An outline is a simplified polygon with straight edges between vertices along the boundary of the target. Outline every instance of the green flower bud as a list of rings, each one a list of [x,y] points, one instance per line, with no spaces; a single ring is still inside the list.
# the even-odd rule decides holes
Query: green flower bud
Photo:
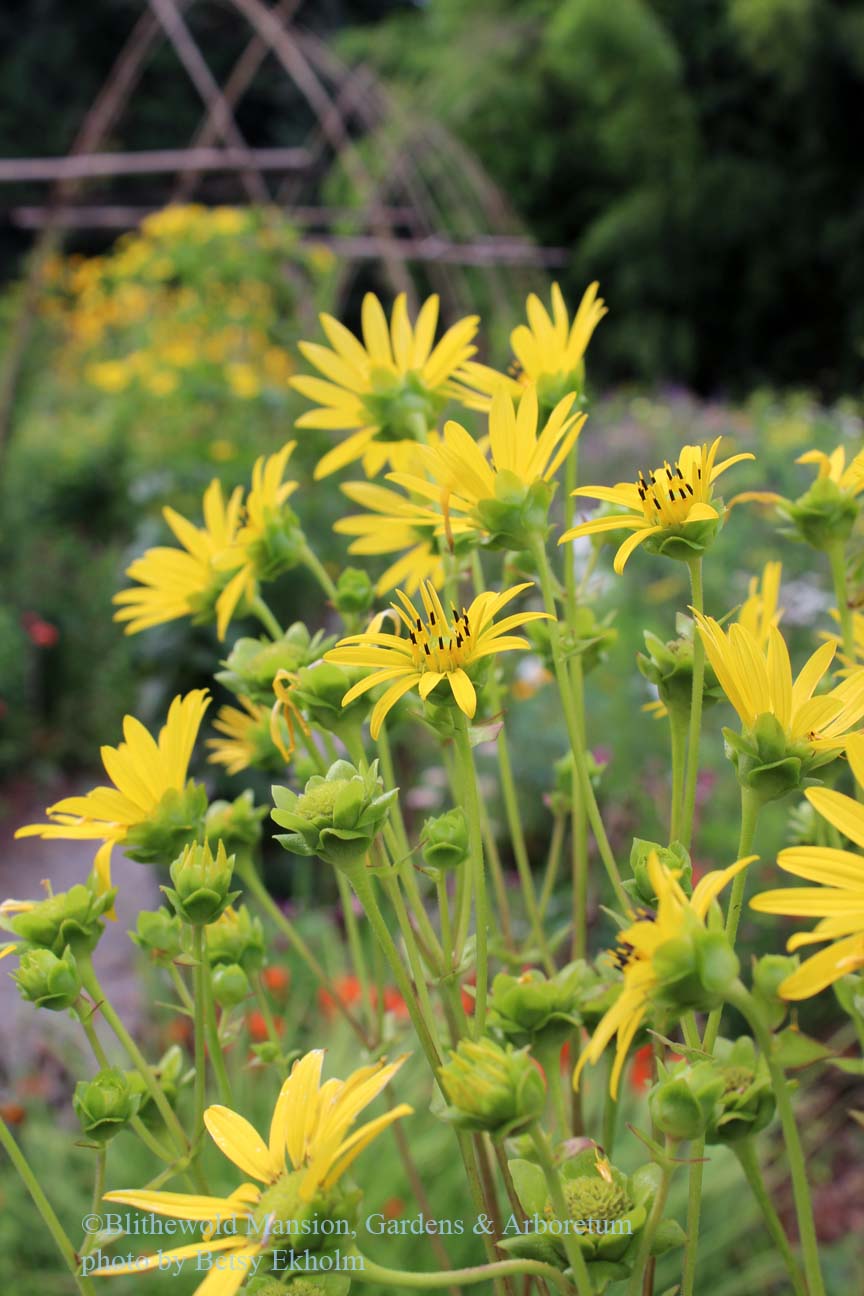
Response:
[[[365,676],[362,668],[344,667],[330,662],[318,661],[297,671],[292,691],[292,697],[296,705],[311,722],[338,735],[358,729],[367,716],[372,704],[366,693],[346,707],[342,707],[342,699],[352,686]]]
[[[261,823],[268,813],[266,806],[255,807],[253,791],[247,789],[233,801],[217,800],[210,804],[205,819],[205,838],[212,843],[222,842],[228,855],[247,852],[258,844],[262,833]]]
[[[133,826],[124,840],[124,848],[128,856],[137,862],[160,864],[179,855],[185,846],[200,839],[203,833],[204,818],[207,807],[207,798],[205,788],[190,781],[182,791],[171,789],[164,794],[159,804],[146,820]]]
[[[100,1144],[105,1144],[125,1128],[136,1115],[141,1105],[142,1095],[134,1089],[125,1073],[115,1068],[105,1068],[90,1080],[80,1081],[76,1086],[73,1097],[73,1106],[82,1128],[89,1139]]]
[[[303,561],[307,547],[306,539],[297,514],[285,502],[267,521],[262,534],[246,548],[258,579],[266,583],[274,580],[283,573],[296,567]]]
[[[273,700],[273,681],[280,670],[292,673],[318,659],[335,641],[335,636],[325,637],[321,630],[311,637],[303,622],[295,622],[285,633],[282,638],[274,642],[264,638],[242,638],[237,641],[224,664],[225,668],[214,677],[234,694],[245,696],[256,703],[271,704]]]
[[[489,1022],[509,1039],[522,1044],[534,1041],[545,1034],[569,1033],[581,1023],[581,1007],[584,996],[594,993],[596,976],[584,961],[578,960],[559,970],[551,979],[535,968],[518,976],[502,973],[494,977],[489,1003]]]
[[[365,570],[347,567],[341,573],[336,585],[336,595],[333,606],[344,616],[356,616],[369,612],[375,603],[375,587]]]
[[[424,822],[420,835],[420,846],[423,859],[427,866],[442,871],[452,870],[464,864],[469,855],[469,837],[467,819],[461,807],[457,807],[439,815],[429,818]]]
[[[227,965],[238,964],[248,975],[257,971],[263,966],[265,956],[265,941],[262,923],[257,917],[253,917],[244,904],[237,908],[229,907],[222,913],[217,921],[207,926],[205,930],[207,960],[213,968],[221,964]]]
[[[534,538],[539,534],[545,537],[548,527],[548,514],[556,483],[539,480],[527,485],[514,473],[504,470],[495,474],[495,497],[480,500],[477,506],[478,517],[487,536],[488,547],[513,551],[530,550]]]
[[[79,995],[81,987],[73,955],[67,947],[60,958],[47,948],[35,948],[22,952],[18,969],[13,975],[22,997],[40,1007],[55,1011],[61,1011],[74,1005]]]
[[[836,999],[845,1013],[851,1017],[856,1017],[864,1019],[864,975],[858,973],[854,974],[848,974],[835,982],[833,988]]]
[[[692,699],[693,673],[694,625],[692,620],[679,614],[677,625],[679,637],[665,643],[649,631],[643,631],[647,653],[637,653],[637,666],[644,677],[657,688],[659,696],[669,710],[688,710]],[[704,668],[703,706],[709,705],[721,695],[711,663],[705,661]]]
[[[722,1003],[726,993],[737,977],[740,969],[739,961],[724,932],[707,930],[697,921],[692,927],[684,930],[680,938],[666,940],[652,955],[652,969],[658,980],[655,1001],[680,1011],[690,1009],[708,1011]]]
[[[189,845],[172,864],[169,871],[174,888],[162,887],[180,917],[190,925],[199,926],[214,922],[241,892],[230,890],[235,859],[226,855],[224,844],[220,841],[214,856],[208,843]]]
[[[184,1071],[185,1059],[181,1047],[175,1044],[168,1049],[153,1068],[153,1072],[169,1104],[175,1107],[180,1088],[190,1082],[194,1074],[193,1070]],[[138,1114],[146,1126],[153,1131],[162,1127],[162,1118],[140,1073],[136,1070],[125,1071],[125,1077],[133,1092],[140,1096],[140,1105]]]
[[[110,910],[117,893],[116,888],[98,895],[88,885],[78,884],[65,893],[57,893],[15,915],[9,922],[8,927],[31,945],[49,949],[59,957],[67,946],[88,952],[95,948],[104,928],[103,915]]]
[[[809,489],[795,501],[780,500],[777,506],[780,513],[789,519],[797,535],[813,548],[824,551],[836,546],[845,544],[852,532],[858,513],[856,497],[828,477],[817,477]]]
[[[565,657],[580,656],[582,663],[583,674],[586,675],[604,660],[617,639],[619,632],[609,623],[611,614],[601,621],[590,606],[580,605],[576,610],[572,625],[559,625],[559,641]],[[525,633],[550,674],[555,672],[551,638],[551,622],[543,620],[531,623],[525,629]]]
[[[361,862],[388,813],[391,804],[397,795],[396,789],[385,792],[376,761],[365,771],[360,771],[347,761],[339,760],[332,765],[325,776],[315,775],[307,782],[304,792],[299,796],[286,788],[275,786],[272,790],[276,807],[271,816],[279,826],[289,829],[289,833],[276,835],[276,840],[292,853],[305,856],[317,856],[325,862],[340,868],[348,868]]]
[[[183,952],[182,935],[182,924],[176,914],[172,915],[166,908],[161,907],[155,911],[141,911],[138,916],[136,931],[130,934],[132,940],[143,950],[149,953],[154,961],[167,963],[175,960]]]
[[[652,853],[656,853],[662,865],[677,873],[678,884],[688,896],[692,890],[692,866],[689,853],[679,841],[666,847],[646,839],[634,838],[629,861],[634,878],[623,881],[624,888],[635,902],[653,909],[657,907],[658,899],[654,892],[649,875],[648,862]]]
[[[554,788],[545,798],[553,814],[569,814],[574,806],[572,797],[574,764],[572,750],[554,762]],[[596,790],[599,786],[601,777],[607,763],[599,760],[589,749],[585,755],[590,782]]]
[[[235,1006],[247,999],[251,993],[251,988],[245,972],[239,964],[220,964],[212,971],[212,987],[214,998],[219,1005],[224,1008]]]
[[[675,1140],[693,1140],[702,1136],[713,1113],[714,1107],[724,1088],[724,1081],[712,1062],[698,1062],[694,1064],[666,1068],[661,1063],[661,1075],[649,1094],[649,1108],[653,1122],[662,1133]]]
[[[511,1160],[509,1166],[516,1192],[530,1227],[514,1237],[507,1237],[497,1245],[511,1254],[539,1259],[561,1266],[568,1264],[563,1228],[569,1223],[570,1236],[576,1236],[594,1286],[602,1290],[609,1280],[627,1277],[644,1228],[659,1185],[659,1168],[651,1163],[641,1167],[630,1177],[611,1164],[595,1149],[588,1149],[563,1162],[560,1168],[561,1184],[568,1215],[567,1221],[560,1221],[548,1195],[545,1177],[539,1165],[527,1159]],[[683,1233],[672,1221],[662,1221],[656,1232],[650,1254],[658,1254],[685,1241]]]
[[[767,1063],[762,1055],[757,1053],[753,1040],[743,1035],[733,1042],[722,1038],[716,1041],[714,1065],[724,1083],[706,1130],[706,1141],[710,1144],[735,1142],[739,1139],[752,1137],[761,1132],[773,1118],[776,1106],[776,1100]]]
[[[511,1046],[502,1047],[486,1037],[476,1041],[462,1040],[438,1072],[449,1104],[445,1118],[462,1128],[494,1132],[501,1137],[506,1137],[538,1118],[544,1110],[546,1097],[545,1081],[527,1050],[514,1051]]]
[[[799,964],[798,956],[791,956],[768,954],[754,960],[752,975],[752,992],[769,1026],[773,1030],[782,1023],[788,1012],[789,1004],[779,996],[779,988],[782,982],[796,970]]]
[[[765,713],[758,717],[754,726],[740,733],[724,728],[723,733],[727,758],[731,761],[740,784],[756,793],[764,804],[801,788],[804,781],[811,772],[836,758],[836,751],[815,751],[804,741],[792,742],[787,739],[782,726],[773,714]]]

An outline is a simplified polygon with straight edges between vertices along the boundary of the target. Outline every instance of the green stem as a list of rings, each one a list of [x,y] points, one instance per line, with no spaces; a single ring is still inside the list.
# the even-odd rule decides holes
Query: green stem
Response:
[[[304,545],[301,556],[302,561],[318,582],[322,590],[331,602],[335,602],[337,595],[336,586],[317,557],[308,545]]]
[[[566,825],[565,816],[557,813],[554,818],[544,878],[539,901],[539,907],[541,914],[545,911],[554,889],[559,873]]]
[[[574,764],[571,780],[571,869],[573,900],[573,929],[571,945],[572,958],[584,958],[587,950],[587,904],[588,858],[587,816],[578,773]],[[584,680],[581,656],[576,655],[571,662],[571,682],[582,749],[585,750],[586,738],[584,707]]]
[[[94,1178],[94,1186],[91,1210],[93,1214],[99,1216],[105,1185],[105,1177],[107,1157],[107,1146],[103,1145],[97,1151],[96,1170]],[[96,1234],[92,1232],[86,1234],[79,1254],[82,1257],[90,1253],[96,1241]]]
[[[680,836],[681,843],[689,850],[692,839],[699,760],[699,751],[704,683],[705,654],[701,636],[698,629],[694,629],[692,690],[689,723],[687,759]],[[702,612],[704,607],[702,572],[702,560],[701,555],[688,563],[690,573],[692,605],[695,610]]]
[[[785,1074],[774,1053],[774,1041],[754,1000],[742,983],[738,980],[726,995],[727,1001],[741,1012],[750,1025],[769,1068],[784,1137],[793,1190],[804,1269],[809,1296],[826,1296],[819,1263],[819,1253],[804,1156]]]
[[[499,763],[500,783],[513,853],[515,860],[524,902],[533,938],[537,946],[541,960],[550,976],[554,974],[555,965],[547,945],[540,909],[537,904],[528,852],[526,844],[506,736],[503,727],[498,736],[496,745]]]
[[[203,1116],[206,1104],[206,1051],[205,996],[204,982],[206,966],[204,926],[195,926],[192,931],[194,966],[193,976],[194,996],[194,1063],[195,1067],[194,1084],[194,1140],[198,1141],[204,1128]]]
[[[839,542],[832,545],[827,551],[831,569],[834,592],[840,618],[841,634],[844,653],[853,664],[855,660],[855,643],[853,611],[850,605],[848,589],[845,548],[843,544]]]
[[[182,1158],[190,1151],[188,1141],[176,1115],[167,1100],[152,1070],[110,1003],[96,975],[89,952],[76,950],[76,959],[82,983],[140,1074]]]
[[[448,974],[453,968],[454,958],[453,939],[448,892],[448,881],[446,872],[440,870],[436,882],[436,887],[443,954],[443,971]]]
[[[360,863],[350,871],[350,880],[395,978],[400,992],[406,1004],[416,1033],[429,1063],[436,1077],[442,1062],[435,1042],[425,1019],[413,987],[380,909],[365,863]]]
[[[780,1219],[768,1194],[758,1161],[754,1139],[746,1138],[732,1143],[731,1147],[738,1160],[756,1202],[761,1210],[766,1227],[785,1263],[794,1289],[795,1296],[806,1296],[799,1269]]]
[[[384,888],[396,915],[399,927],[408,955],[416,992],[429,1033],[436,1045],[436,1050],[440,1050],[434,1013],[429,995],[425,969],[410,919],[404,903],[398,879],[385,874],[382,880]]]
[[[256,595],[251,604],[251,610],[274,640],[282,639],[284,632],[269,607],[260,596]]]
[[[545,1178],[554,1217],[564,1225],[570,1218],[559,1176],[554,1164],[551,1150],[547,1138],[536,1122],[531,1125],[529,1131],[537,1159]],[[563,1233],[562,1240],[579,1296],[592,1296],[593,1290],[586,1263],[577,1237],[568,1230]]]
[[[90,1296],[94,1290],[92,1283],[78,1273],[78,1258],[72,1245],[21,1149],[9,1130],[4,1120],[0,1116],[0,1141],[31,1196],[46,1226],[71,1273],[77,1289],[85,1296]]]
[[[550,1101],[560,1140],[566,1139],[569,1135],[569,1122],[562,1084],[560,1059],[562,1043],[561,1038],[553,1036],[550,1041],[535,1042],[531,1051],[536,1060],[542,1068],[546,1077],[547,1096]]]
[[[321,986],[329,995],[332,1001],[361,1040],[365,1041],[365,1034],[361,1025],[354,1017],[334,988],[327,974],[294,925],[281,910],[267,890],[253,863],[249,860],[245,868],[237,871],[241,880],[275,924],[287,938],[291,946]]]
[[[194,1002],[178,969],[174,963],[168,963],[167,967],[175,988],[183,1006],[190,1014],[194,1012]]]
[[[482,1036],[485,1026],[488,983],[488,905],[482,837],[482,824],[479,791],[467,720],[462,713],[458,712],[455,740],[461,763],[463,797],[468,820],[471,855],[471,878],[474,894],[476,950],[476,995],[474,1023],[476,1037]]]
[[[670,1159],[674,1154],[675,1143],[667,1138],[666,1143],[667,1159],[661,1163],[661,1179],[656,1192],[649,1217],[640,1235],[626,1296],[639,1296],[643,1289],[643,1279],[647,1265],[650,1261],[650,1249],[658,1227],[662,1220],[674,1166]]]
[[[604,826],[589,775],[584,747],[575,710],[567,665],[561,646],[553,579],[542,537],[537,536],[531,549],[538,570],[545,607],[551,618],[550,635],[554,666],[575,764],[589,821],[603,863],[619,903],[626,912],[630,906]]]
[[[669,845],[680,839],[682,824],[683,798],[687,732],[687,722],[681,708],[677,705],[669,705],[668,713],[671,753],[671,799]]]
[[[219,1036],[215,1005],[212,989],[212,973],[206,955],[203,939],[203,926],[202,929],[202,952],[204,964],[202,983],[204,998],[204,1019],[206,1040],[210,1058],[210,1063],[215,1075],[221,1103],[229,1108],[234,1109],[233,1092],[225,1061],[224,1053]]]
[[[505,1277],[523,1275],[541,1278],[552,1284],[566,1296],[573,1290],[563,1273],[552,1266],[539,1261],[516,1259],[498,1261],[485,1265],[445,1271],[441,1273],[419,1273],[382,1266],[363,1255],[363,1268],[351,1271],[352,1282],[373,1282],[405,1289],[440,1290],[454,1284],[469,1286]],[[590,1288],[585,1288],[586,1293],[590,1293]]]
[[[353,896],[349,883],[343,874],[337,870],[336,877],[352,962],[360,984],[361,1000],[366,1021],[370,1032],[374,1032],[374,1010],[367,969],[356,915],[354,911]]]

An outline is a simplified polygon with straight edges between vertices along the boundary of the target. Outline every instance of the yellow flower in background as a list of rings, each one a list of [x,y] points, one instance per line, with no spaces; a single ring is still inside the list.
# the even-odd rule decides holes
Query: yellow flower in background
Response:
[[[238,543],[247,547],[262,539],[269,525],[278,522],[282,506],[298,487],[297,481],[284,481],[284,475],[290,458],[296,446],[296,441],[289,441],[274,455],[258,457],[253,467],[251,488],[245,504],[245,520],[238,537]]]
[[[297,419],[298,428],[318,428],[351,433],[346,439],[322,458],[314,474],[320,479],[360,459],[368,476],[375,476],[387,462],[400,467],[405,448],[411,448],[433,429],[446,402],[455,392],[451,379],[476,349],[472,344],[479,322],[477,315],[457,321],[434,346],[440,300],[433,294],[423,305],[413,326],[409,320],[405,294],[396,297],[389,326],[379,298],[368,292],[362,303],[362,343],[340,322],[326,313],[319,316],[330,347],[308,342],[298,344],[303,355],[324,377],[296,376],[290,385],[320,406]]]
[[[789,953],[821,942],[832,942],[808,959],[779,986],[780,996],[793,1001],[811,997],[843,977],[864,967],[864,857],[849,850],[818,846],[796,846],[781,851],[777,861],[783,871],[820,885],[815,887],[791,888],[765,891],[751,899],[751,907],[759,912],[820,920],[811,932],[794,934],[787,942]],[[862,852],[864,848],[864,807],[853,798],[827,788],[807,788],[805,795],[818,814]],[[845,749],[859,790],[864,789],[864,735],[858,734],[848,737]]]
[[[540,419],[537,391],[534,386],[526,388],[516,404],[502,389],[493,395],[489,416],[490,457],[486,456],[466,429],[454,420],[446,423],[442,439],[436,445],[418,448],[415,459],[425,470],[428,480],[411,473],[390,473],[391,479],[437,506],[451,532],[455,518],[467,519],[481,534],[515,549],[529,545],[528,532],[545,528],[554,475],[575,444],[586,420],[585,413],[570,413],[575,396],[571,394],[561,399],[537,433]]]
[[[242,488],[237,487],[226,502],[220,481],[214,479],[205,493],[203,501],[204,527],[197,527],[170,507],[163,508],[163,516],[183,548],[159,547],[149,549],[126,569],[126,575],[140,584],[114,594],[113,602],[120,606],[113,619],[125,623],[125,633],[132,634],[185,616],[206,619],[215,614],[219,639],[223,638],[243,591],[232,581],[226,586],[225,570],[222,566],[236,542],[242,508]]]
[[[800,744],[814,754],[835,755],[845,749],[851,728],[864,717],[864,668],[829,691],[813,696],[828,671],[835,654],[835,644],[825,643],[813,653],[794,681],[787,647],[779,629],[769,626],[767,643],[761,645],[751,631],[741,624],[734,624],[726,631],[713,619],[696,612],[695,617],[708,658],[726,697],[737,713],[744,729],[753,731],[761,717],[773,716],[789,745]]]
[[[341,485],[342,493],[367,512],[345,516],[334,523],[334,532],[355,537],[348,547],[348,553],[365,555],[402,554],[378,579],[375,588],[379,596],[401,586],[412,596],[423,581],[430,581],[438,587],[444,583],[444,565],[438,536],[443,534],[444,527],[439,513],[425,505],[414,502],[395,491],[371,482],[352,482]],[[470,530],[470,522],[453,518],[450,523],[451,535],[462,534]]]
[[[242,399],[253,399],[260,395],[262,384],[256,368],[247,362],[237,362],[226,365],[225,374],[229,386],[233,394]]]
[[[764,566],[761,577],[751,577],[748,587],[748,595],[738,612],[737,622],[747,630],[761,647],[767,647],[771,629],[778,626],[784,612],[779,607],[779,596],[782,573],[782,563],[778,561],[769,561]]]
[[[172,1218],[200,1222],[205,1228],[201,1240],[124,1263],[109,1263],[92,1271],[95,1275],[108,1276],[142,1272],[159,1267],[162,1262],[180,1261],[219,1252],[227,1253],[224,1268],[214,1267],[196,1290],[209,1296],[233,1296],[253,1270],[253,1259],[285,1244],[286,1227],[290,1221],[309,1215],[313,1202],[326,1215],[327,1195],[366,1147],[391,1124],[413,1110],[404,1102],[349,1133],[360,1113],[380,1094],[406,1059],[360,1067],[344,1081],[332,1079],[320,1084],[325,1050],[315,1049],[296,1061],[277,1098],[266,1143],[246,1119],[225,1106],[209,1106],[203,1115],[207,1130],[219,1150],[252,1182],[243,1182],[230,1196],[220,1197],[159,1191],[123,1189],[105,1193],[104,1200]],[[219,1236],[220,1226],[235,1230]]]
[[[118,393],[125,390],[133,380],[134,374],[129,365],[123,360],[108,360],[89,364],[85,370],[85,376],[92,385],[107,393]]]
[[[574,496],[597,499],[626,511],[593,518],[565,532],[559,544],[580,537],[624,529],[633,532],[619,548],[614,559],[614,570],[620,574],[633,551],[641,544],[653,539],[656,550],[680,558],[695,557],[713,537],[722,518],[713,501],[713,483],[728,469],[741,461],[754,459],[752,452],[739,453],[717,463],[716,456],[722,437],[717,437],[711,445],[685,445],[677,461],[672,466],[668,462],[645,477],[641,471],[636,482],[621,482],[613,487],[587,486],[573,491]]]
[[[817,479],[829,479],[841,491],[855,497],[864,490],[864,450],[860,451],[847,466],[845,446],[838,446],[830,455],[818,450],[810,450],[797,458],[796,463],[818,465]]]
[[[207,690],[195,690],[184,696],[176,696],[170,705],[166,721],[155,740],[135,716],[127,715],[123,722],[124,741],[116,747],[102,746],[101,753],[104,767],[113,786],[100,786],[82,796],[68,797],[45,809],[51,822],[21,827],[15,837],[37,836],[46,839],[102,841],[93,862],[101,891],[110,889],[110,860],[114,845],[125,842],[131,831],[155,819],[169,794],[181,794],[186,791],[189,764],[202,719],[210,701]]]
[[[243,696],[239,696],[240,707],[225,705],[220,707],[212,726],[224,737],[207,739],[205,745],[211,749],[210,762],[223,765],[229,774],[233,775],[253,766],[268,767],[274,765],[274,757],[279,758],[280,752],[271,735],[271,707],[255,703]],[[282,734],[283,747],[288,736]]]
[[[855,611],[852,615],[852,627],[854,654],[852,658],[842,652],[842,636],[822,631],[821,637],[835,644],[844,667],[838,674],[847,675],[864,665],[864,613]],[[830,615],[834,620],[839,622],[840,618],[837,609],[831,609]]]
[[[376,739],[386,715],[405,693],[415,688],[424,701],[439,684],[446,682],[457,706],[470,719],[474,716],[478,699],[469,673],[475,664],[492,655],[531,646],[524,638],[508,634],[511,630],[535,620],[548,618],[545,612],[525,612],[511,615],[496,623],[494,619],[498,612],[532,584],[526,582],[499,593],[484,592],[475,597],[469,608],[459,613],[454,607],[448,619],[436,590],[428,581],[419,587],[425,617],[401,589],[396,591],[400,604],[390,604],[407,633],[407,637],[374,629],[344,638],[323,657],[326,661],[369,669],[371,674],[352,687],[341,700],[344,707],[379,683],[389,686],[373,708],[370,723],[371,736]]]
[[[551,314],[533,292],[526,300],[527,324],[521,324],[512,331],[510,340],[514,356],[513,381],[487,366],[469,360],[463,368],[464,380],[483,395],[474,399],[469,395],[465,402],[472,408],[489,408],[490,398],[501,389],[515,393],[521,385],[536,384],[542,405],[551,408],[566,395],[579,392],[584,382],[584,356],[597,325],[607,312],[603,299],[598,296],[599,283],[594,282],[586,289],[572,322],[559,285],[553,282],[551,293]]]
[[[615,1099],[622,1070],[631,1044],[644,1019],[652,998],[662,989],[665,973],[656,957],[659,952],[683,945],[704,933],[704,922],[712,902],[732,879],[753,861],[754,856],[741,859],[726,869],[705,873],[688,898],[678,882],[676,874],[661,863],[655,851],[648,858],[649,877],[658,902],[655,914],[642,911],[631,915],[635,921],[620,933],[617,949],[612,953],[625,978],[620,995],[598,1024],[580,1057],[573,1076],[574,1088],[578,1088],[581,1072],[588,1063],[596,1065],[613,1036],[617,1035],[616,1054],[610,1078],[610,1093]]]

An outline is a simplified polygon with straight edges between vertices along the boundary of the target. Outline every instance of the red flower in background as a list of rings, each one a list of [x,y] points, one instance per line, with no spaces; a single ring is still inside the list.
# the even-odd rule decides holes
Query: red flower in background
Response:
[[[633,1056],[630,1073],[630,1086],[637,1093],[644,1092],[651,1085],[653,1076],[652,1055],[652,1045],[648,1043],[640,1047]]]
[[[246,1016],[246,1025],[251,1039],[256,1043],[261,1043],[269,1039],[266,1020],[259,1010],[254,1010]],[[284,1030],[284,1023],[281,1017],[276,1016],[273,1020],[277,1035],[281,1035]]]
[[[318,992],[319,1009],[328,1020],[332,1020],[338,1012],[337,1002],[341,1004],[349,1010],[362,1001],[362,989],[358,976],[351,974],[347,974],[333,980],[334,997],[327,989],[320,988]],[[401,994],[394,987],[385,987],[383,994],[383,1006],[385,1011],[392,1013],[401,1021],[406,1021],[409,1017],[407,1006]],[[370,991],[373,1006],[377,1007],[377,989],[373,986]]]
[[[285,969],[278,966],[272,966],[264,969],[262,973],[262,980],[267,990],[276,997],[283,997],[287,991],[290,984],[290,973]]]
[[[53,647],[59,641],[59,632],[56,626],[40,617],[37,613],[27,611],[21,615],[21,623],[31,641],[36,647],[45,648]]]

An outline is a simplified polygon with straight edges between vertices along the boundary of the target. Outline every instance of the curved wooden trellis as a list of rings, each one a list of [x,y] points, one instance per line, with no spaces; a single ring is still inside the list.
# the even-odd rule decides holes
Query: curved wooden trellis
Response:
[[[566,260],[561,249],[540,249],[527,238],[506,201],[473,157],[437,124],[416,117],[393,100],[368,67],[348,68],[321,39],[297,24],[304,0],[279,0],[270,8],[261,0],[219,0],[238,19],[237,57],[221,85],[186,19],[190,10],[214,4],[214,0],[148,0],[64,158],[0,159],[0,185],[35,181],[49,186],[44,202],[8,208],[10,222],[38,232],[19,315],[0,373],[0,448],[8,432],[12,402],[38,300],[41,263],[58,249],[66,229],[121,229],[133,227],[148,212],[171,202],[208,201],[208,180],[221,176],[220,201],[275,204],[315,242],[331,245],[344,268],[340,288],[346,292],[361,263],[376,263],[389,289],[415,295],[411,267],[422,266],[424,280],[441,295],[445,313],[464,311],[472,301],[472,276],[482,267],[485,291],[496,308],[505,309],[548,267]],[[175,147],[136,153],[106,147],[122,134],[122,124],[143,75],[159,48],[169,46],[201,102],[203,113],[190,141]],[[305,105],[302,143],[292,148],[255,148],[242,136],[236,113],[269,58],[274,59]],[[161,178],[157,201],[145,207],[123,195],[126,178],[144,175]],[[87,185],[110,182],[110,200],[87,202]],[[348,202],[327,202],[334,180],[338,180]]]

